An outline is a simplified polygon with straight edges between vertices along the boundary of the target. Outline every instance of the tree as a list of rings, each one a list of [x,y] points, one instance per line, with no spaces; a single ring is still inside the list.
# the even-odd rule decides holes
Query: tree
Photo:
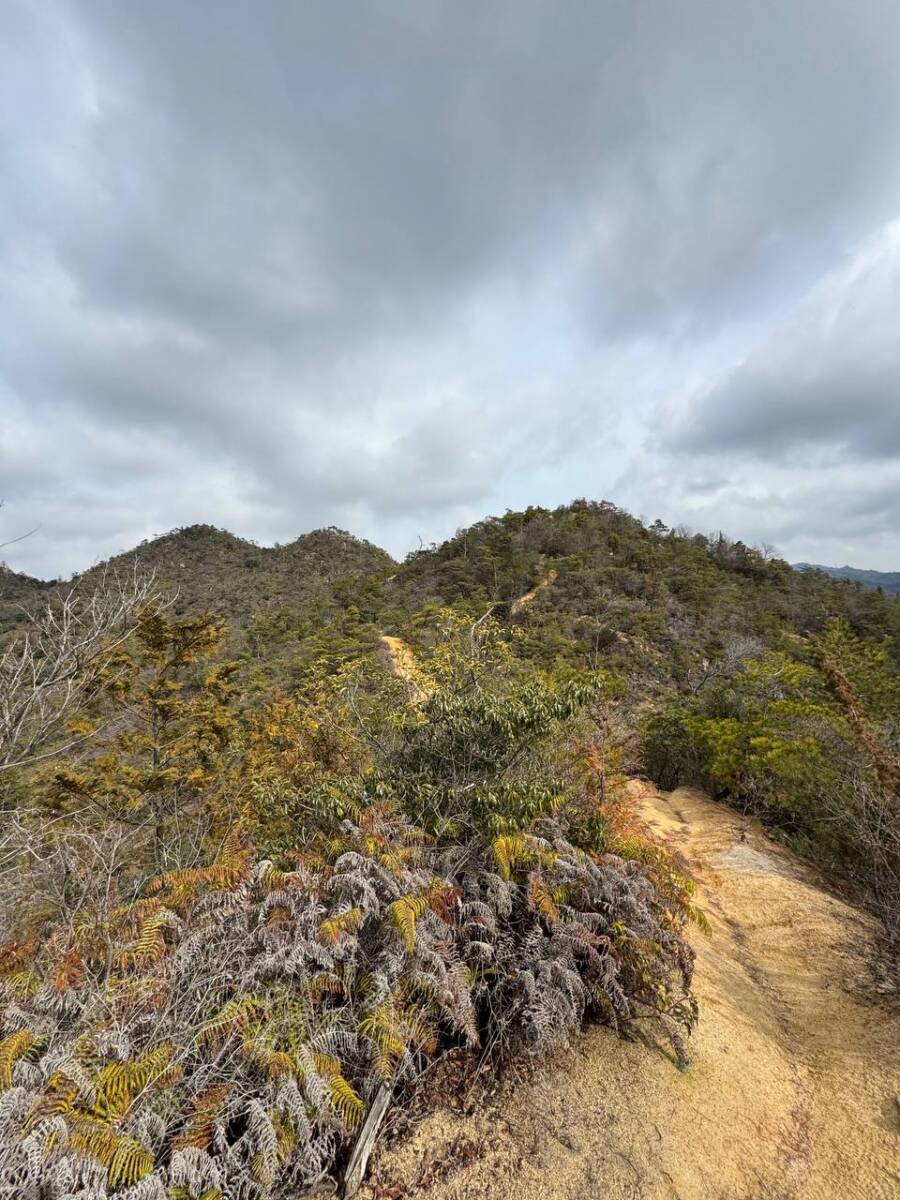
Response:
[[[235,664],[218,658],[226,636],[225,624],[209,614],[169,621],[160,609],[144,608],[131,638],[118,644],[116,658],[106,658],[103,673],[97,679],[100,721],[90,712],[70,724],[71,731],[90,739],[88,753],[53,770],[46,788],[47,803],[55,808],[91,813],[99,825],[125,825],[152,833],[152,863],[158,870],[178,863],[184,841],[195,847],[206,829],[233,819],[237,803],[227,750],[237,727],[233,709]]]
[[[24,631],[11,639],[0,655],[0,773],[71,751],[86,736],[84,731],[67,735],[66,725],[95,693],[136,626],[141,612],[149,605],[160,605],[161,598],[152,575],[144,575],[135,567],[128,576],[107,572],[90,592],[76,586],[52,599],[45,607],[28,615]]]

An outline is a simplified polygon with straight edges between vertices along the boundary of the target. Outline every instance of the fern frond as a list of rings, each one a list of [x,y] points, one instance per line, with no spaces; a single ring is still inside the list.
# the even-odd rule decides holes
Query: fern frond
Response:
[[[531,872],[528,877],[528,895],[531,906],[552,924],[559,920],[559,909],[553,895],[536,872]]]
[[[378,1006],[363,1017],[359,1024],[359,1032],[372,1042],[375,1054],[375,1070],[381,1078],[391,1078],[406,1051],[407,1043],[405,1030],[392,1001],[388,1000]]]
[[[315,1052],[312,1057],[317,1072],[326,1080],[332,1105],[341,1117],[348,1128],[353,1128],[358,1123],[365,1106],[358,1094],[343,1074],[340,1061],[332,1055]]]
[[[4,981],[5,986],[9,993],[17,999],[22,1000],[31,999],[40,988],[41,978],[39,974],[32,970],[16,970],[8,974]]]
[[[73,1106],[79,1098],[79,1087],[62,1071],[55,1071],[48,1081],[45,1094],[39,1098],[32,1108],[24,1124],[24,1130],[26,1134],[37,1126],[43,1119],[70,1114],[73,1110]]]
[[[244,832],[240,825],[235,825],[229,832],[222,847],[213,864],[207,869],[209,882],[216,886],[229,889],[246,879],[249,873],[251,850],[245,839]]]
[[[137,1095],[150,1087],[165,1085],[174,1080],[170,1065],[174,1052],[174,1047],[166,1042],[150,1050],[139,1059],[110,1063],[103,1067],[96,1080],[96,1099],[93,1112],[107,1119],[118,1119],[126,1113]]]
[[[336,943],[343,934],[355,932],[365,920],[365,911],[361,906],[356,906],[342,913],[323,921],[319,930],[323,940],[332,944]]]
[[[11,938],[0,944],[0,977],[25,968],[33,961],[40,945],[36,938],[19,939]]]
[[[65,954],[61,960],[57,962],[52,971],[50,977],[51,984],[57,992],[62,993],[84,982],[86,972],[84,962],[77,950],[73,949]]]
[[[264,1007],[264,1002],[257,996],[245,996],[227,1002],[203,1027],[198,1036],[198,1040],[201,1044],[223,1042],[229,1037],[244,1030],[259,1014]]]
[[[344,978],[340,975],[332,971],[324,971],[318,973],[311,978],[308,985],[308,990],[311,1000],[318,1001],[323,995],[342,996],[347,994],[348,986]]]
[[[416,944],[416,923],[429,908],[430,896],[426,893],[404,895],[390,905],[391,919],[399,931],[408,952],[413,954]]]
[[[357,1092],[341,1073],[337,1073],[328,1079],[328,1084],[330,1096],[335,1109],[343,1119],[345,1126],[349,1129],[355,1128],[361,1117],[365,1107]]]
[[[68,1150],[94,1157],[106,1168],[110,1188],[132,1186],[151,1172],[154,1166],[154,1157],[142,1144],[135,1139],[120,1132],[107,1122],[94,1117],[80,1115],[74,1120],[68,1139]]]
[[[283,890],[293,884],[294,878],[291,872],[286,872],[276,868],[271,861],[267,860],[257,865],[255,872],[255,880],[260,889],[265,893]]]
[[[11,1087],[13,1082],[13,1068],[16,1061],[25,1057],[41,1044],[42,1040],[40,1036],[33,1033],[28,1028],[19,1030],[0,1041],[0,1090],[5,1090]]]
[[[167,948],[165,939],[162,931],[170,924],[171,914],[165,910],[157,910],[141,922],[135,941],[121,952],[118,958],[119,969],[125,970],[133,966],[152,965],[158,963],[165,955]]]
[[[497,836],[491,844],[492,852],[502,877],[506,880],[510,880],[515,866],[528,858],[528,847],[526,838],[524,834],[518,833]]]
[[[685,910],[689,920],[695,924],[707,936],[712,936],[712,926],[706,913],[703,909],[695,905],[686,905]]]
[[[291,1074],[296,1074],[298,1069],[296,1061],[291,1054],[285,1051],[275,1050],[252,1039],[246,1039],[241,1048],[242,1056],[259,1068],[268,1078],[274,1081]]]
[[[522,833],[500,835],[491,842],[492,852],[501,874],[506,881],[510,880],[516,866],[537,865],[550,868],[556,860],[556,852],[539,838]]]
[[[192,1101],[190,1110],[184,1129],[171,1141],[174,1150],[190,1147],[206,1150],[212,1141],[214,1127],[221,1114],[233,1088],[232,1083],[218,1083],[199,1093]]]

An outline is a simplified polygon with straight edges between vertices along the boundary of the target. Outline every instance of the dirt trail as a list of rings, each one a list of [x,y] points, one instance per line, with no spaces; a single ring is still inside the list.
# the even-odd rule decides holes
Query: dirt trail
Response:
[[[701,1005],[701,1021],[691,1040],[692,1065],[681,1074],[661,1044],[625,1043],[603,1028],[586,1031],[569,1050],[544,1064],[524,1084],[504,1086],[494,1107],[469,1118],[441,1111],[425,1119],[401,1148],[384,1151],[375,1158],[371,1182],[360,1194],[374,1200],[426,1195],[431,1200],[778,1200],[886,1200],[900,1195],[900,1013],[864,999],[865,968],[859,950],[872,934],[869,919],[820,889],[803,865],[761,834],[743,830],[741,817],[686,788],[666,796],[632,782],[634,807],[649,827],[688,857],[700,883],[700,899],[712,921],[712,937],[691,934],[697,952],[696,989]]]
[[[542,590],[552,585],[558,577],[558,571],[554,568],[550,568],[534,587],[512,602],[509,610],[512,615],[516,615],[533,602],[533,601]]]
[[[427,698],[432,685],[427,675],[420,666],[412,650],[401,638],[381,634],[380,642],[388,661],[391,671],[408,685],[411,704],[421,704]]]

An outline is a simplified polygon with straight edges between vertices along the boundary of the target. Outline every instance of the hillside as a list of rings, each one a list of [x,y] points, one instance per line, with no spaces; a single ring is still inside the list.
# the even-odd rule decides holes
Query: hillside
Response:
[[[111,1199],[292,1200],[343,1178],[369,1120],[392,1105],[389,1126],[402,1145],[376,1158],[372,1197],[583,1196],[603,1185],[613,1196],[789,1196],[805,1200],[890,1194],[894,1004],[900,979],[900,598],[816,571],[799,571],[742,543],[646,524],[608,503],[583,502],[489,518],[396,564],[379,549],[332,529],[265,550],[206,525],[177,530],[84,573],[69,625],[53,607],[31,641],[11,635],[0,664],[0,802],[10,818],[0,879],[0,1186],[62,1200],[78,1177]],[[153,571],[174,604],[103,607],[103,570],[126,576],[136,562]],[[472,1081],[507,1068],[501,1130],[481,1111],[467,1124],[447,1116]],[[8,605],[52,597],[54,586],[7,574]],[[519,1089],[521,1067],[549,1056],[545,1090]],[[439,1110],[416,1134],[408,1121],[435,1088]],[[544,1166],[524,1174],[520,1164],[537,1150]]]
[[[188,526],[149,541],[86,572],[83,578],[88,582],[106,567],[130,569],[133,561],[154,572],[162,590],[177,594],[175,612],[185,613],[209,608],[237,625],[245,625],[256,613],[269,613],[287,606],[324,599],[336,581],[376,573],[394,565],[389,556],[378,548],[337,529],[318,530],[301,536],[289,543],[272,547],[259,546],[210,525]]]
[[[442,604],[456,605],[475,616],[492,608],[497,619],[521,626],[522,653],[548,664],[557,660],[620,666],[628,675],[683,688],[697,663],[742,638],[776,646],[787,635],[807,635],[831,617],[844,617],[861,636],[900,635],[900,605],[891,597],[868,592],[851,583],[801,571],[722,535],[685,534],[657,522],[649,527],[611,504],[581,501],[552,511],[534,508],[477,523],[440,546],[412,554],[383,589],[386,602],[404,613]],[[552,586],[543,587],[529,606],[514,612],[515,600],[554,572]]]
[[[796,563],[793,568],[800,571],[819,571],[833,578],[847,580],[859,583],[868,588],[878,589],[895,594],[900,594],[900,572],[885,572],[860,569],[847,566],[839,567],[825,566],[820,564]]]
[[[181,614],[211,609],[239,628],[248,624],[255,615],[276,612],[289,606],[323,601],[331,596],[335,582],[384,572],[395,564],[388,554],[371,544],[335,528],[312,531],[285,545],[261,546],[209,525],[194,525],[171,531],[97,565],[72,579],[76,585],[90,587],[107,569],[124,575],[136,564],[153,573],[162,592],[175,598],[174,611]],[[6,571],[0,587],[0,612],[7,614],[14,607],[39,601],[55,585]]]
[[[25,612],[41,602],[54,588],[54,583],[42,581],[21,573],[14,572],[4,565],[0,563],[0,635],[13,628],[23,620]]]

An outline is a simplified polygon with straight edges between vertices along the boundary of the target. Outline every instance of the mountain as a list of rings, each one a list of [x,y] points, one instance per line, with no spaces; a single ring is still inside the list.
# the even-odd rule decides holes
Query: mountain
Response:
[[[277,611],[290,606],[329,598],[336,582],[386,572],[396,566],[388,554],[375,546],[333,527],[304,534],[288,544],[264,547],[212,526],[199,524],[173,530],[99,564],[75,577],[73,583],[90,586],[105,571],[129,572],[135,564],[154,573],[163,592],[175,596],[174,610],[176,615],[208,608],[227,618],[232,625],[245,627],[256,614]],[[56,585],[4,570],[0,583],[0,630],[14,623],[19,607],[27,607],[45,597]]]
[[[15,641],[0,673],[0,806],[6,814],[7,867],[0,875],[0,987],[16,998],[5,1042],[6,1084],[22,1094],[18,1116],[51,1111],[55,1123],[39,1156],[11,1137],[0,1177],[44,1183],[57,1146],[78,1135],[96,1179],[114,1178],[116,1195],[163,1196],[252,1165],[252,1195],[268,1200],[315,1185],[350,1158],[365,1105],[378,1094],[400,1106],[430,1060],[433,1096],[469,1087],[477,1063],[561,1046],[588,1020],[608,1021],[627,1034],[633,1019],[665,1048],[616,1077],[608,1044],[587,1069],[613,1091],[594,1094],[574,1129],[626,1096],[641,1146],[648,1112],[669,1130],[705,1195],[722,1173],[695,1138],[711,1072],[740,1099],[746,1071],[771,1072],[764,1103],[788,1129],[798,1102],[786,1065],[822,1051],[822,1012],[836,1048],[827,1086],[803,1095],[818,1125],[843,1111],[834,1097],[875,1078],[866,1155],[893,1162],[877,1113],[894,1068],[896,1037],[848,1002],[876,969],[891,989],[900,941],[900,597],[789,563],[720,534],[709,538],[638,520],[611,504],[582,501],[488,518],[397,563],[377,547],[331,528],[267,549],[205,524],[178,529],[93,568],[74,581],[87,592],[104,571],[151,570],[174,603],[121,638],[96,638],[86,671],[82,644],[56,655],[52,623],[42,644]],[[3,571],[0,592],[8,618],[58,585]],[[806,1006],[785,1037],[784,999],[770,984],[806,971]],[[699,1069],[678,1077],[700,1002],[708,1013],[691,1045]],[[90,1089],[58,1085],[60,1062],[78,1064]],[[797,851],[830,877],[827,894],[786,848]],[[737,1196],[762,1177],[755,1162],[732,1177]],[[401,1195],[409,1157],[376,1194]],[[884,920],[879,927],[837,900],[837,889]],[[857,1127],[840,1127],[834,1144],[860,1144]],[[784,1169],[776,1152],[765,1158],[766,1179]],[[647,1077],[650,1097],[635,1107],[631,1093]],[[704,1094],[674,1102],[693,1077]],[[737,978],[725,1025],[719,999]],[[752,1131],[762,1118],[751,1104],[743,1122]],[[514,1161],[535,1141],[527,1126]],[[108,1041],[113,1018],[124,1041]]]
[[[860,583],[866,588],[877,589],[893,594],[900,595],[900,572],[884,572],[854,568],[849,566],[837,567],[802,562],[793,564],[795,570],[802,571],[819,571],[835,579],[842,579]]]
[[[900,635],[900,605],[893,600],[900,576],[788,564],[724,536],[685,535],[658,522],[648,526],[612,504],[580,501],[552,510],[536,507],[482,520],[444,542],[412,553],[400,566],[380,548],[335,528],[312,531],[283,546],[263,547],[210,525],[193,525],[171,531],[87,570],[74,581],[89,586],[105,570],[129,571],[135,562],[154,572],[163,591],[175,595],[175,615],[211,608],[254,642],[246,653],[262,661],[325,654],[338,658],[358,647],[374,645],[381,632],[415,639],[416,613],[449,606],[476,617],[490,609],[500,622],[519,626],[519,652],[542,661],[603,661],[665,682],[680,678],[693,660],[707,656],[735,637],[754,637],[767,642],[782,631],[801,635],[819,626],[824,616],[842,616],[862,636]],[[45,598],[55,585],[4,569],[0,581],[0,631],[16,623],[22,609]],[[862,589],[843,572],[880,579],[883,592]],[[526,610],[514,603],[553,573],[553,584],[539,590]]]
[[[533,508],[480,522],[441,544],[410,555],[382,591],[401,612],[415,612],[429,605],[461,606],[475,618],[493,604],[495,617],[520,626],[520,649],[543,661],[583,659],[621,667],[628,676],[646,675],[668,681],[680,679],[694,661],[712,654],[734,638],[752,638],[771,645],[786,634],[802,636],[819,628],[828,616],[841,616],[862,636],[900,635],[900,605],[892,598],[819,573],[793,570],[789,564],[724,536],[685,535],[658,522],[648,526],[612,504],[581,501],[553,510]],[[553,584],[542,588],[525,610],[516,610],[515,601],[553,572]]]

